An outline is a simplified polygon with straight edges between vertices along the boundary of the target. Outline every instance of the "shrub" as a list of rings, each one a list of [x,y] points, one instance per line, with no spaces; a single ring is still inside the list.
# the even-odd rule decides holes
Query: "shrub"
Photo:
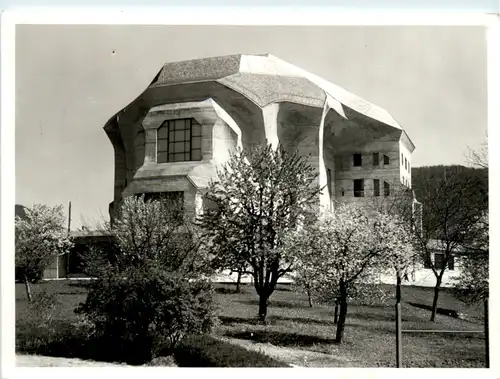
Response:
[[[259,352],[251,351],[244,348],[215,338],[209,335],[190,335],[182,341],[174,351],[174,356],[177,363],[180,367],[289,367],[288,365]]]
[[[77,313],[86,315],[95,326],[97,337],[107,341],[116,348],[123,360],[139,364],[149,361],[156,356],[169,351],[177,345],[188,332],[194,334],[210,332],[216,323],[213,289],[210,283],[203,281],[189,281],[177,275],[169,273],[157,265],[144,263],[144,265],[117,272],[111,272],[106,276],[101,277],[91,284],[87,300],[76,309]]]
[[[50,292],[45,289],[37,291],[33,294],[32,301],[28,302],[26,322],[31,326],[50,328],[54,315],[59,304],[57,294]]]

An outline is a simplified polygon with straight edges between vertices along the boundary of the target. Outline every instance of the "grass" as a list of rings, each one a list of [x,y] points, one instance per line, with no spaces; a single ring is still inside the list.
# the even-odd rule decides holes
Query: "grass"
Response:
[[[383,304],[371,305],[353,304],[349,306],[344,343],[339,345],[333,342],[336,327],[333,323],[333,307],[320,305],[310,308],[305,295],[293,291],[286,285],[281,286],[271,295],[267,326],[257,322],[258,298],[253,287],[243,284],[241,293],[233,293],[234,285],[217,285],[217,299],[221,324],[216,331],[217,335],[264,343],[269,343],[279,347],[293,348],[302,351],[325,353],[332,356],[332,365],[348,367],[395,367],[394,300],[390,299]],[[403,335],[403,367],[484,367],[484,336],[480,334],[450,334],[419,333]],[[436,323],[428,322],[431,312],[411,306],[406,302],[415,302],[430,305],[432,301],[433,288],[403,287],[403,329],[482,330],[482,306],[469,307],[455,299],[448,290],[442,289],[438,306],[457,310],[468,315],[471,322],[437,314]],[[77,319],[72,309],[85,300],[86,292],[83,282],[58,281],[38,284],[34,289],[46,288],[57,293],[60,305],[54,317],[57,327],[63,328]],[[16,333],[23,333],[23,320],[27,318],[26,307],[27,301],[23,285],[16,283]],[[391,286],[386,287],[393,292]]]

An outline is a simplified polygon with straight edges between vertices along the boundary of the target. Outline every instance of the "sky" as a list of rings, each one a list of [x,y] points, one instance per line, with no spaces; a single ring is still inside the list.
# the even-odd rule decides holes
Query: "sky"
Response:
[[[15,145],[16,203],[30,206],[35,203],[66,206],[72,201],[72,230],[80,227],[83,223],[92,225],[108,217],[108,205],[113,199],[114,160],[112,146],[102,128],[108,119],[143,91],[165,62],[241,53],[269,53],[322,77],[369,101],[386,109],[404,128],[417,147],[412,156],[413,167],[442,164],[464,164],[468,147],[477,150],[486,137],[487,121],[486,31],[482,26],[300,26],[275,27],[261,26],[155,26],[95,25],[18,25],[16,32],[16,141]]]

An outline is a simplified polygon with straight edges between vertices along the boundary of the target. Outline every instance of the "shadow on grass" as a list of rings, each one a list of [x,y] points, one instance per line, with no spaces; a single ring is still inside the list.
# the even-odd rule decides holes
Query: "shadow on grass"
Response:
[[[355,319],[367,321],[393,322],[395,322],[395,314],[385,314],[369,313],[353,312],[348,314],[348,319]],[[402,315],[402,322],[421,322],[422,320],[418,316],[410,315]]]
[[[309,335],[305,335],[294,333],[287,333],[275,331],[252,331],[254,332],[246,331],[243,332],[239,331],[229,331],[224,334],[229,337],[247,340],[260,343],[269,343],[277,346],[288,347],[286,346],[307,347],[319,344],[335,344],[335,340]]]
[[[253,318],[238,317],[226,316],[219,316],[219,320],[221,321],[223,325],[233,325],[237,324],[256,325],[274,325],[278,322],[291,322],[303,324],[308,325],[314,325],[333,326],[337,325],[333,321],[333,315],[331,321],[327,320],[322,320],[309,318],[297,317],[289,317],[274,315],[272,315],[267,317],[266,323],[262,323],[257,317]]]
[[[274,316],[270,316],[270,320],[277,321],[292,322],[310,325],[312,325],[336,326],[336,325],[333,320],[335,316],[331,315],[331,320],[323,320],[311,318],[297,317]]]
[[[268,308],[276,308],[297,309],[310,309],[309,305],[302,303],[286,301],[277,301],[269,300]],[[253,300],[237,300],[239,303],[248,305],[257,306],[258,306],[259,302],[260,301],[256,300],[252,299]]]
[[[219,320],[221,321],[222,325],[246,324],[253,325],[262,325],[262,322],[259,321],[257,317],[253,318],[241,317],[223,316],[219,316]]]

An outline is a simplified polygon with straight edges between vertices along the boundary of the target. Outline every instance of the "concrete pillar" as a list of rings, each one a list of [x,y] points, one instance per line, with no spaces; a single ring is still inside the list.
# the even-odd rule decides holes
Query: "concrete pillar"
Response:
[[[265,133],[266,139],[268,144],[271,144],[276,149],[279,143],[278,134],[278,130],[277,126],[279,109],[279,103],[273,103],[266,106],[262,109],[263,115]]]

